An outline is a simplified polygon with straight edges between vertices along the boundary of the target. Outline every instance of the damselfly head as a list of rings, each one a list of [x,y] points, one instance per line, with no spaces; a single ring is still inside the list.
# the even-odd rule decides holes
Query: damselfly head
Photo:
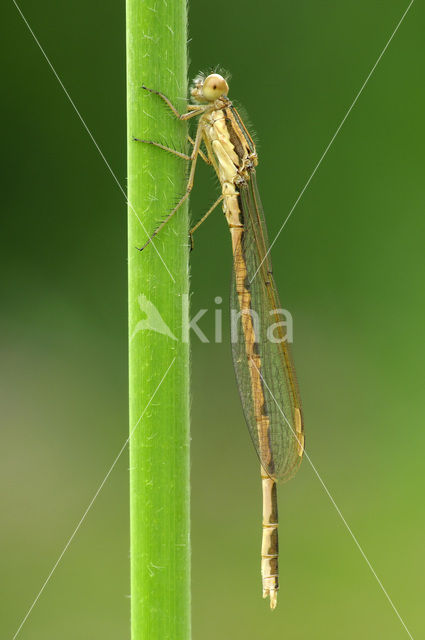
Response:
[[[194,81],[193,87],[191,90],[191,95],[196,101],[203,102],[213,102],[217,99],[223,96],[227,96],[229,89],[229,87],[224,77],[215,73],[207,76],[208,77],[198,76]]]

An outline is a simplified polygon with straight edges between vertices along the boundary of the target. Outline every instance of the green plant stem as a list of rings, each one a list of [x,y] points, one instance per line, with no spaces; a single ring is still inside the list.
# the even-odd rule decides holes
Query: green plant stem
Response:
[[[184,160],[152,146],[132,141],[134,137],[159,141],[179,150],[185,150],[186,125],[175,118],[160,98],[143,90],[141,84],[165,93],[180,111],[184,111],[187,79],[186,42],[186,0],[170,0],[166,3],[149,0],[127,0],[128,155],[129,239],[129,347],[130,441],[131,615],[132,640],[190,640],[189,444],[189,356],[183,328],[187,320],[188,268],[188,230],[187,207],[183,206],[149,246],[142,253],[137,250],[169,212],[184,192],[186,169]]]

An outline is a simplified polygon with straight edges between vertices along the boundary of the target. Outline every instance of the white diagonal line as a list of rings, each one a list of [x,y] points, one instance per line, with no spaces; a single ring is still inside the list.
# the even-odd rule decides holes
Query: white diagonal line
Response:
[[[263,263],[269,254],[271,250],[306,190],[328,152],[334,141],[360,96],[392,40],[402,23],[405,17],[413,4],[414,0],[412,0],[409,4],[376,61],[357,94],[354,100],[340,123],[306,183],[300,193],[275,237],[261,261],[250,282],[252,283]]]
[[[97,142],[80,113],[78,109],[55,69],[28,22],[22,11],[15,0],[12,0],[15,6],[45,59],[65,94],[78,117],[108,169],[118,187],[122,193],[129,207],[134,214],[148,237],[150,237],[141,219],[128,199],[126,193]],[[153,241],[151,242],[157,254],[171,278],[174,283],[175,280]]]
[[[36,597],[30,607],[14,635],[12,640],[15,640],[47,585],[56,569],[70,545],[103,487],[135,431],[140,422],[166,377],[169,371],[174,363],[176,358],[174,357],[160,381],[136,423],[133,428],[132,428],[128,437],[125,441],[119,452],[101,483],[95,493],[84,513],[67,542],[44,582]]]
[[[392,608],[411,640],[414,640],[410,632],[395,605],[375,571],[364,551],[346,520],[314,464],[305,449],[304,450],[304,455],[308,460],[315,474],[333,505],[369,568],[387,599]],[[255,364],[255,363],[251,358],[251,362],[259,374],[261,379],[271,396],[277,407],[298,443],[303,449],[305,444],[299,440],[282,409],[277,401],[260,371]]]

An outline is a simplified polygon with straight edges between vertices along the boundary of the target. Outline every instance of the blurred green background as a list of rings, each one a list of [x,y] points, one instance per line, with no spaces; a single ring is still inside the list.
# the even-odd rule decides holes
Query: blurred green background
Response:
[[[423,287],[424,207],[424,6],[417,1],[406,18],[278,240],[271,255],[283,304],[294,316],[294,350],[304,407],[309,455],[415,639],[424,634],[423,607],[424,577],[423,449],[424,311]],[[11,638],[127,436],[126,203],[11,1],[2,4],[6,63],[1,71],[3,230],[1,240],[1,386],[3,419],[1,433],[0,624],[2,637]],[[278,610],[272,614],[261,598],[259,570],[261,495],[257,461],[244,424],[232,368],[227,323],[222,344],[193,342],[192,456],[193,638],[347,639],[408,637],[306,459],[296,479],[280,489],[281,583]],[[258,176],[271,239],[275,236],[408,4],[400,1],[270,2],[216,0],[213,6],[193,2],[190,7],[190,73],[219,64],[232,71],[231,95],[245,105],[259,140],[260,163]],[[129,638],[128,452],[124,453],[19,635],[21,639]],[[125,19],[123,3],[24,2],[21,7],[122,185],[126,183],[125,81]],[[218,211],[198,233],[192,259],[192,310],[210,309],[200,326],[213,339],[214,297],[222,296],[226,308],[230,275],[230,242],[223,217]],[[192,217],[197,220],[214,199],[217,185],[206,167],[200,167],[191,205]]]

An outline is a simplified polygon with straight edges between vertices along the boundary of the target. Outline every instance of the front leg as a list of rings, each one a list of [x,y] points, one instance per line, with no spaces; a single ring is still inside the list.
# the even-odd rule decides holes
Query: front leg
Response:
[[[185,114],[180,114],[178,110],[164,94],[158,91],[146,87],[143,83],[142,88],[151,93],[158,95],[168,106],[174,114],[179,120],[187,120],[191,118],[202,114],[206,109],[209,105],[189,105],[188,110]]]

